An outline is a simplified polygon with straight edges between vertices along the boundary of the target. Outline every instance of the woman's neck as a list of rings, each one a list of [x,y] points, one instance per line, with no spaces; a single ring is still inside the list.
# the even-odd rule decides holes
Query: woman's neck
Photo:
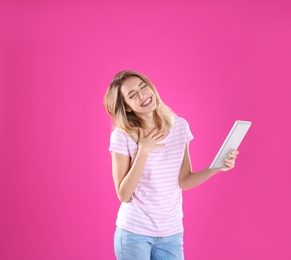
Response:
[[[147,130],[150,131],[157,127],[157,125],[154,114],[150,114],[152,115],[144,115],[142,119],[143,122],[142,127],[143,129],[147,131]]]

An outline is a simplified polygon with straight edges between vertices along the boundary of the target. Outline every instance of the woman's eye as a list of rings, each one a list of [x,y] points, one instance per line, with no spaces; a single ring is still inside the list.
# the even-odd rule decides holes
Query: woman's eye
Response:
[[[129,99],[132,99],[136,94],[136,93],[130,96],[129,95]]]
[[[140,88],[143,89],[148,86],[146,85],[145,85]]]

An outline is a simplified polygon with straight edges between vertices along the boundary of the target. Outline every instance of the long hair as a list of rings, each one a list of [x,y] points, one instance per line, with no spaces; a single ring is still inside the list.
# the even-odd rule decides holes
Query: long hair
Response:
[[[126,111],[127,106],[124,100],[121,92],[121,88],[124,81],[128,78],[134,76],[139,78],[147,84],[153,91],[155,95],[156,99],[156,108],[154,112],[154,117],[158,128],[163,131],[168,131],[173,125],[174,117],[175,115],[171,109],[163,103],[154,85],[146,76],[139,72],[129,70],[125,70],[120,72],[115,76],[107,90],[104,99],[104,105],[107,112],[110,116],[114,119],[115,125],[119,127],[132,137],[133,140],[138,141],[138,128],[142,128],[143,124],[143,120],[136,116],[133,111],[129,112]]]

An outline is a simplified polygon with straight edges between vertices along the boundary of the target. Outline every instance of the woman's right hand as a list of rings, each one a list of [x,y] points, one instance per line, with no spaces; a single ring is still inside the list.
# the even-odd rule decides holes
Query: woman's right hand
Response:
[[[153,129],[149,134],[145,135],[143,130],[140,128],[138,128],[138,146],[142,151],[147,153],[148,154],[149,154],[154,150],[158,148],[163,147],[166,145],[164,144],[157,144],[165,137],[166,133],[164,132],[160,132],[158,128]]]

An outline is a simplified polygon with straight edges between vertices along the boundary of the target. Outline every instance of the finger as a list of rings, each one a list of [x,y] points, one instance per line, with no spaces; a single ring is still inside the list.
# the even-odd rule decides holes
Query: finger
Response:
[[[138,142],[140,139],[140,130],[141,129],[137,128],[137,132]]]
[[[143,132],[142,128],[138,128],[138,133],[139,141],[143,136]]]
[[[237,150],[235,150],[231,152],[231,154],[236,155],[240,154],[239,153],[239,151]]]
[[[152,138],[155,138],[160,135],[160,132],[151,132],[151,134],[150,134]]]
[[[155,135],[159,130],[159,128],[157,127],[155,128],[149,132],[149,135]]]
[[[236,155],[230,154],[228,157],[231,159],[236,159],[238,157]]]
[[[226,163],[225,162],[225,166],[229,169],[232,169],[234,166],[232,164]]]
[[[162,133],[157,133],[153,138],[156,140],[162,139],[164,137],[165,133],[164,132]]]
[[[162,135],[166,133],[165,132],[161,132],[157,129],[156,131],[151,134],[151,135],[153,138],[157,138],[157,137]]]
[[[165,146],[165,144],[156,144],[156,148],[160,148]]]
[[[233,168],[235,165],[235,160],[227,160],[226,158],[225,163],[225,165],[230,168]]]
[[[237,158],[237,155],[240,153],[236,150],[232,152],[231,152],[228,157],[231,158]]]

